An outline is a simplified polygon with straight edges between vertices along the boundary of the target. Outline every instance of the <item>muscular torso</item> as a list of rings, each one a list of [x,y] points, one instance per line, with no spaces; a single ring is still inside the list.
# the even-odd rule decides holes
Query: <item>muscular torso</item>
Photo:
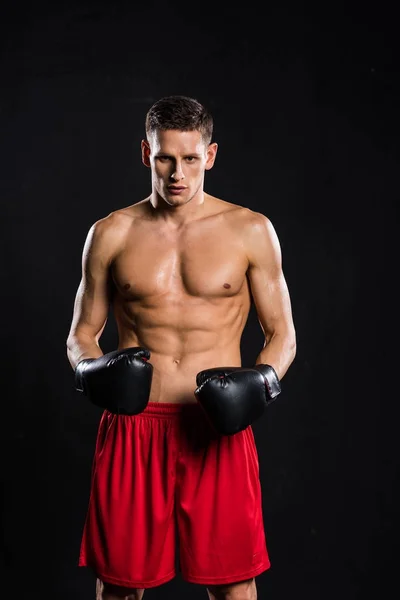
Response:
[[[241,366],[240,342],[250,309],[250,291],[246,275],[248,264],[243,237],[243,227],[247,209],[207,196],[207,207],[203,216],[180,228],[170,228],[163,220],[152,218],[148,201],[139,203],[120,212],[118,234],[121,243],[111,265],[112,295],[112,306],[118,330],[120,349],[132,346],[145,346],[151,353],[151,362],[154,367],[150,401],[161,402],[195,402],[194,392],[196,375],[200,370],[220,366]]]

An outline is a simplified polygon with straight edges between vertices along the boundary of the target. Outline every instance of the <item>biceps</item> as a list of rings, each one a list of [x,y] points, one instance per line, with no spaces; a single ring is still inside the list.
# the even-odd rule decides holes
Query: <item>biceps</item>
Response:
[[[109,306],[109,291],[107,279],[103,277],[99,280],[95,280],[83,277],[78,288],[75,299],[73,320],[71,328],[75,334],[82,333],[94,337],[99,337],[105,325],[108,316]]]
[[[279,271],[274,278],[269,278],[259,270],[255,269],[249,276],[251,291],[258,318],[267,339],[271,337],[274,333],[279,333],[287,330],[292,320],[291,304],[287,284],[282,271]]]

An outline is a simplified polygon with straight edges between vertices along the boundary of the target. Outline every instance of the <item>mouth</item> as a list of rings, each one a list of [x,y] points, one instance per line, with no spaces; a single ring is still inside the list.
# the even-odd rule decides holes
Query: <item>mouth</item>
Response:
[[[174,195],[177,195],[183,192],[186,188],[185,186],[168,186],[168,188],[167,188],[170,193]]]

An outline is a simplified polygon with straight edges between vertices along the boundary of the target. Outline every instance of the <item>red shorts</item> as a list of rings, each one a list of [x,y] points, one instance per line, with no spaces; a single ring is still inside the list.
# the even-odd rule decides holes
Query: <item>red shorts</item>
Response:
[[[105,410],[100,421],[93,464],[90,499],[82,536],[79,565],[91,567],[100,580],[115,585],[134,588],[152,588],[171,580],[176,574],[176,540],[179,545],[179,566],[183,579],[192,583],[208,585],[228,584],[255,577],[270,567],[264,530],[257,450],[251,426],[231,437],[214,433],[199,404],[150,403],[141,414],[133,416],[114,415]]]

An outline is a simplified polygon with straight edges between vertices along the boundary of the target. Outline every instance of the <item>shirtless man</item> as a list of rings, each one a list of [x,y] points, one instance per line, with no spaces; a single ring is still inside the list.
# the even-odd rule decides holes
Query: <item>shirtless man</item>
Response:
[[[97,576],[97,600],[142,599],[145,589],[163,584],[175,576],[175,539],[179,535],[181,572],[184,580],[205,586],[210,599],[255,600],[257,596],[255,577],[270,567],[264,531],[257,453],[251,423],[262,414],[265,406],[281,392],[280,383],[296,354],[296,339],[288,290],[282,269],[280,245],[272,223],[265,215],[212,196],[204,191],[205,172],[213,167],[219,146],[212,140],[213,120],[206,108],[195,99],[174,95],[157,101],[146,114],[146,138],[141,142],[142,161],[151,171],[151,193],[147,198],[96,221],[89,230],[83,250],[81,281],[77,291],[71,326],[67,341],[67,355],[75,374],[76,388],[102,409],[95,451],[90,497],[78,565],[91,567]],[[249,313],[252,296],[265,340],[253,368],[241,367],[240,341]],[[111,309],[115,317],[119,340],[117,350],[104,355],[99,342]]]

